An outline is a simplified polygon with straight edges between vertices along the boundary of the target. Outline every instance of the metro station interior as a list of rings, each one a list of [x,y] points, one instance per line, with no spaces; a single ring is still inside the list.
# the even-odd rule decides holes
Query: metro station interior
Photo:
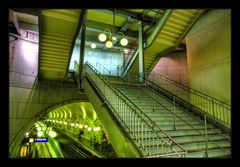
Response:
[[[231,102],[231,9],[52,9],[10,8],[9,14],[9,158],[31,159],[48,158],[66,158],[70,159],[109,158],[222,158],[227,159],[232,157]]]

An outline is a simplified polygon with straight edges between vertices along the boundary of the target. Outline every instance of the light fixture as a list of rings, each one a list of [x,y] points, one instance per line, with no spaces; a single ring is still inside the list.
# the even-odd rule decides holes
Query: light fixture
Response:
[[[122,46],[126,46],[128,44],[128,40],[126,38],[122,38],[120,42],[120,43]]]
[[[113,44],[111,41],[107,41],[106,44],[107,49],[108,48],[112,48]]]
[[[95,49],[96,48],[96,44],[94,43],[92,43],[91,46],[92,49]]]
[[[83,126],[83,125],[79,125],[79,126],[82,130]]]
[[[99,37],[98,37],[101,42],[105,42],[106,41],[105,45],[106,45],[107,48],[112,48],[112,47],[117,41],[118,35],[115,36],[115,11],[114,9],[113,18],[113,26],[112,31],[108,29],[105,29],[104,32],[99,35]],[[126,46],[128,43],[128,39],[123,36],[125,35],[121,32],[117,32],[116,34],[121,34],[122,36],[122,40],[121,38],[120,43],[122,46]],[[106,37],[105,33],[107,30],[110,34],[108,38],[108,41],[107,39],[107,35]],[[93,49],[92,45],[91,46]]]
[[[38,131],[40,132],[37,132],[37,136],[39,137],[43,136],[43,132],[42,131]]]
[[[93,131],[95,132],[100,130],[100,127],[97,127],[93,128]]]
[[[124,53],[128,53],[128,50],[126,49],[124,49]]]
[[[57,135],[57,133],[53,131],[49,131],[49,135],[52,137],[56,137]]]
[[[107,36],[103,33],[101,33],[98,38],[100,38],[98,39],[102,42],[105,42],[107,38]]]

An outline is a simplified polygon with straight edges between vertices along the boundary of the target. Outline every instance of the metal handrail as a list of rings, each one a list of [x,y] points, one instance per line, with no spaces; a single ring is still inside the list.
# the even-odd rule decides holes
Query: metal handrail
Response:
[[[124,62],[125,65],[124,68],[126,68],[130,62],[131,58],[131,56],[133,56],[135,52],[136,52],[138,48],[137,47],[137,38],[134,42],[132,49],[131,47],[131,52],[132,50],[134,51],[130,54],[128,54],[128,55],[124,60],[125,64]]]
[[[199,133],[199,129],[197,129],[185,120],[179,116],[174,112],[168,109],[164,106],[158,101],[149,95],[143,90],[142,91],[142,92],[155,101],[169,111],[175,116],[173,117],[177,117],[181,120],[186,124],[196,131],[198,133],[203,136],[207,134],[204,134],[200,132]],[[214,140],[207,138],[208,141],[212,142],[217,145],[217,146],[225,151],[230,152],[228,151],[216,143]],[[224,135],[218,131],[215,131],[226,139],[229,140],[231,139],[228,138]],[[207,129],[207,124],[206,127]],[[215,130],[214,128],[213,130]]]
[[[184,93],[188,96],[187,100],[184,96],[184,99],[181,94],[176,94],[176,91],[172,91],[171,89],[161,86],[161,89],[163,89],[177,96],[182,100],[187,101],[185,102],[189,103],[204,113],[210,116],[215,120],[222,123],[222,124],[228,126],[226,127],[230,127],[230,118],[229,114],[231,109],[231,105],[225,103],[219,100],[209,96],[190,88],[180,84],[176,82],[166,78],[158,75],[157,78],[159,78],[164,80],[168,82],[169,87],[176,86],[174,87],[179,88],[184,91],[183,95]],[[156,84],[154,85],[159,87],[160,85],[159,83],[155,83],[156,79],[154,74],[152,82],[151,80],[144,78],[149,82]],[[191,100],[192,99],[194,99],[194,96],[197,100],[197,103],[196,105],[196,101]],[[192,98],[190,99],[189,96],[192,96]]]
[[[111,72],[111,71],[106,68],[106,67],[101,64],[102,63],[97,62],[96,65],[96,69],[98,69],[98,70],[102,75],[101,71],[102,69],[104,74],[104,69],[108,74],[108,78],[110,76]],[[89,64],[90,64],[90,63],[89,62]]]
[[[227,106],[229,106],[230,109],[231,105],[224,102],[220,100],[215,98],[203,93],[196,90],[180,83],[164,76],[158,73],[154,72],[150,72],[148,73],[144,73],[146,74],[144,75],[150,77],[148,76],[152,73],[154,73],[154,75],[155,77],[157,73],[157,77],[158,77],[171,82],[178,86],[188,90],[190,90],[194,92],[196,92],[202,95],[203,96],[205,96],[215,100],[216,101],[220,103],[222,103]],[[146,79],[148,77],[145,77],[145,78]]]
[[[138,87],[135,85],[131,85],[133,86],[140,90],[146,95],[153,100],[159,104],[172,114],[175,116],[173,117],[177,117],[181,120],[186,124],[196,131],[198,133],[203,136],[207,134],[201,134],[203,133],[199,132],[199,130],[194,127],[182,118],[176,114],[176,113],[172,111],[167,108],[154,98],[152,97],[148,94],[142,89],[140,89],[140,86]],[[146,85],[145,84],[138,81],[138,78],[143,76],[139,75],[140,74],[135,74],[135,76],[134,75],[130,75],[133,76],[134,79],[136,79],[137,83],[142,86],[142,87],[146,87]],[[207,139],[207,140],[212,142],[218,146],[220,148],[227,152],[229,152],[229,151],[217,144],[215,141],[208,138]],[[226,139],[230,141],[230,139],[218,131],[215,131]],[[153,83],[152,82],[147,80],[147,81],[153,85],[153,86],[158,87],[158,86]],[[176,97],[173,93],[172,95]],[[149,89],[151,92],[152,90],[151,88],[151,90]],[[135,77],[136,75],[138,77]],[[154,94],[154,89],[153,92]],[[157,94],[156,92],[155,94]]]
[[[120,117],[122,121],[133,135],[137,140],[137,141],[144,150],[151,156],[151,155],[147,146],[144,146],[143,139],[140,137],[146,137],[149,143],[151,143],[151,140],[154,141],[154,137],[150,136],[150,132],[154,133],[156,138],[160,138],[162,142],[158,145],[157,146],[157,150],[159,145],[161,145],[163,149],[163,141],[165,146],[166,146],[176,153],[177,153],[176,149],[172,148],[173,144],[177,145],[181,150],[181,151],[177,152],[182,155],[186,155],[186,151],[169,136],[161,129],[159,127],[155,126],[155,123],[150,119],[140,110],[133,103],[127,99],[125,95],[113,86],[106,78],[106,77],[99,73],[92,65],[87,62],[84,64],[87,65],[98,77],[103,83],[104,85],[104,92],[101,92],[101,90],[99,90],[101,94],[105,97],[105,101],[106,101],[113,107],[109,101],[104,94],[106,89],[106,85],[117,97],[118,108],[121,107],[125,107],[122,112],[126,112],[126,106],[129,110],[125,115],[120,111],[121,109],[117,111],[115,109],[115,114],[119,117]],[[143,129],[143,127],[146,128],[150,129],[152,131],[146,131],[149,133],[143,133]],[[161,132],[168,138],[171,143],[167,142],[160,132]],[[127,113],[128,115],[129,113],[128,118],[130,114],[130,119],[131,118],[135,116],[135,120],[129,119],[131,120],[127,120]],[[138,132],[133,131],[136,129],[132,130],[137,124]],[[141,121],[141,127],[140,127],[139,126],[139,121]],[[95,78],[93,78],[90,76],[91,80]],[[140,128],[142,129],[142,131],[140,131],[139,127]],[[166,154],[169,154],[168,150]],[[91,81],[94,82],[93,80]]]

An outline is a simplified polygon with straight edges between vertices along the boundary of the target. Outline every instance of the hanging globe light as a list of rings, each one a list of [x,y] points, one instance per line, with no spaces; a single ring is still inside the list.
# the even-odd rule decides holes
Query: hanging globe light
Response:
[[[94,43],[92,43],[91,46],[92,49],[95,49],[96,48],[96,44]]]
[[[120,42],[120,43],[122,46],[126,46],[128,44],[128,40],[126,38],[122,38]]]
[[[108,48],[112,48],[113,45],[111,41],[107,41],[106,44],[107,49]]]
[[[105,34],[101,33],[98,38],[99,38],[100,41],[103,42],[107,39],[107,36]]]

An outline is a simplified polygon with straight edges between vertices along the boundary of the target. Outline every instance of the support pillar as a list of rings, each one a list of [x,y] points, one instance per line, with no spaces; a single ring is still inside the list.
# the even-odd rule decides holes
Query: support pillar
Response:
[[[139,49],[138,47],[139,51],[139,76],[140,74],[139,79],[140,82],[144,82],[144,59],[143,44],[143,26],[141,21],[139,21],[138,24],[138,39]]]
[[[85,44],[85,38],[86,32],[85,34],[86,30],[86,23],[84,22],[82,26],[81,33],[81,38],[80,49],[79,64],[79,79],[80,81],[79,88],[82,89],[82,75],[83,71],[82,73],[84,61]]]

